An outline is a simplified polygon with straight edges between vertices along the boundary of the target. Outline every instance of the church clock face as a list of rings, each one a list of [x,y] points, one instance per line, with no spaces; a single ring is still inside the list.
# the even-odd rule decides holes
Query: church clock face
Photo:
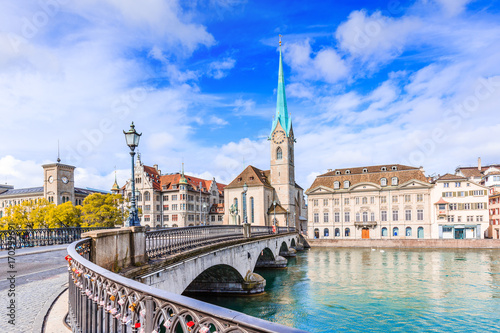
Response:
[[[274,143],[279,144],[283,143],[285,139],[285,132],[282,130],[277,130],[279,131],[275,131],[272,136],[272,139]]]
[[[48,182],[50,183],[53,183],[54,178],[51,176],[48,178]]]
[[[63,177],[62,178],[62,182],[65,184],[69,183],[68,182],[68,178],[65,176]]]

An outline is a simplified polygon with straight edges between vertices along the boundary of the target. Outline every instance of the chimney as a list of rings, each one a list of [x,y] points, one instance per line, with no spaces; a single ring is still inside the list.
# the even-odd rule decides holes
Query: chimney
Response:
[[[158,172],[158,166],[159,165],[155,164],[153,166]]]
[[[327,169],[327,172],[331,172],[333,170],[331,169]]]
[[[481,171],[481,159],[482,158],[478,157],[478,170]]]

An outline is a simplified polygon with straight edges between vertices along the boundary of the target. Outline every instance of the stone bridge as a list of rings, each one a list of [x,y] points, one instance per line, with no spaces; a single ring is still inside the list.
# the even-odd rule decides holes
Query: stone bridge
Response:
[[[286,234],[261,237],[255,239],[243,240],[237,244],[214,250],[208,248],[206,252],[154,271],[148,274],[134,278],[150,286],[178,294],[197,292],[240,293],[258,293],[264,291],[265,281],[262,277],[254,272],[255,267],[280,268],[286,267],[288,261],[283,257],[295,255],[295,248],[298,243],[298,234]]]

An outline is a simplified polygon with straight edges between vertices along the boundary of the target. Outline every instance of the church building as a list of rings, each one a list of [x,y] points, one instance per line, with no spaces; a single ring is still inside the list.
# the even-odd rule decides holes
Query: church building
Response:
[[[241,224],[246,222],[255,225],[269,226],[274,225],[295,227],[299,230],[307,231],[307,212],[302,188],[295,181],[294,147],[295,141],[291,118],[287,110],[281,48],[281,40],[280,43],[279,67],[276,114],[273,121],[269,137],[271,156],[269,170],[262,170],[249,164],[224,190],[224,224]]]

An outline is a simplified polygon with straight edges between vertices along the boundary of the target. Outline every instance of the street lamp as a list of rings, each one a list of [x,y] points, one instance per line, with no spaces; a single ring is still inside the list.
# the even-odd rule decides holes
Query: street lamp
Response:
[[[248,188],[247,183],[246,185],[246,181],[243,186],[243,221],[246,225],[247,221],[247,210],[246,199],[246,195]]]
[[[128,132],[123,131],[126,141],[127,145],[129,146],[131,150],[130,154],[132,163],[131,191],[132,195],[131,200],[131,206],[129,210],[129,216],[126,222],[126,227],[135,226],[140,226],[140,222],[138,217],[138,213],[135,200],[136,200],[135,185],[134,165],[135,149],[139,144],[140,137],[142,134],[137,133],[135,129],[133,121]]]

